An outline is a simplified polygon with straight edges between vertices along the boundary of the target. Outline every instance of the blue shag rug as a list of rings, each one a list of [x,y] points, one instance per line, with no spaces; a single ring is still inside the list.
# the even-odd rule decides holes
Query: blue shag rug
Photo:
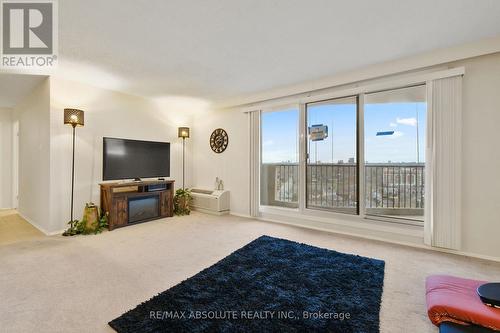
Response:
[[[262,236],[203,271],[154,297],[110,322],[110,326],[119,333],[138,332],[314,332],[368,333],[379,332],[379,315],[384,275],[384,261],[342,253],[272,237]]]

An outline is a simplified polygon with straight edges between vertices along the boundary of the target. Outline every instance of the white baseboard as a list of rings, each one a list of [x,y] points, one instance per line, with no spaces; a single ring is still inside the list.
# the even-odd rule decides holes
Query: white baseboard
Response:
[[[388,237],[378,237],[359,232],[351,231],[337,230],[330,226],[312,225],[309,220],[307,225],[296,221],[292,222],[278,218],[260,217],[255,219],[267,222],[283,224],[303,228],[316,230],[326,232],[353,237],[378,241],[421,249],[457,255],[478,259],[496,262],[500,262],[500,257],[491,256],[473,253],[465,251],[460,251],[429,246],[424,244],[423,241],[419,242],[412,236],[405,240],[405,238],[400,235],[391,234],[387,234]],[[241,215],[231,214],[234,215],[239,216]]]
[[[45,235],[50,236],[61,235],[65,230],[66,232],[66,229],[62,229],[57,231],[56,231],[48,233],[48,234]]]
[[[273,219],[261,217],[259,218],[254,218],[247,214],[245,214],[230,212],[230,215],[268,222],[288,225],[296,227],[310,229],[353,237],[367,239],[416,248],[468,257],[476,259],[486,260],[496,262],[500,262],[500,257],[491,256],[462,251],[451,250],[442,248],[433,247],[423,244],[424,243],[419,244],[413,241],[406,241],[402,239],[398,240],[390,237],[380,237],[372,236],[360,233],[337,230],[329,228],[294,222],[289,222],[279,219]],[[48,236],[58,235],[63,233],[64,229],[52,232],[48,232],[33,221],[22,214],[23,213],[18,212],[19,215],[28,222],[43,233]]]
[[[237,213],[230,211],[229,214],[230,215],[238,217],[249,218],[253,218],[250,215],[246,214]]]
[[[33,226],[40,231],[46,235],[49,235],[49,232],[40,226],[35,222],[34,221],[23,214],[21,212],[17,211],[17,212],[22,218]]]
[[[476,259],[487,260],[489,261],[500,262],[500,257],[491,256],[474,253],[469,252],[465,251],[459,251],[448,249],[442,248],[432,247],[425,245],[424,244],[421,248],[435,251],[452,254],[459,255]]]
[[[47,236],[51,236],[61,234],[64,232],[64,229],[57,231],[50,232],[45,229],[39,225],[31,219],[22,214],[21,212],[17,211],[18,214],[25,220],[37,229]]]
[[[224,215],[228,215],[229,213],[229,211],[224,211],[220,212],[211,210],[198,207],[193,207],[191,208],[194,212],[195,211],[211,215],[221,216]]]
[[[328,226],[314,225],[310,223],[306,224],[295,222],[285,221],[280,219],[265,217],[259,217],[258,220],[275,223],[283,224],[307,229],[311,229],[326,232],[354,237],[379,241],[395,244],[407,246],[417,246],[418,244],[416,239],[401,237],[394,237],[394,235],[389,235],[392,237],[379,237],[366,234],[360,232],[340,230]]]

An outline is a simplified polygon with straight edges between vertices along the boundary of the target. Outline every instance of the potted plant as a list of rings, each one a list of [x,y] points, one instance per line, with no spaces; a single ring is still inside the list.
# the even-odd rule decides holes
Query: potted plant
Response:
[[[87,203],[84,209],[83,217],[81,221],[77,220],[74,220],[73,223],[69,222],[70,226],[63,234],[63,236],[73,236],[79,234],[84,234],[84,235],[101,233],[108,225],[108,218],[107,213],[101,212],[100,217],[98,213],[98,208],[95,204],[91,203]]]
[[[191,203],[192,199],[191,191],[188,189],[183,189],[181,188],[176,191],[174,198],[174,214],[177,215],[189,215],[190,213],[190,209],[189,207]]]

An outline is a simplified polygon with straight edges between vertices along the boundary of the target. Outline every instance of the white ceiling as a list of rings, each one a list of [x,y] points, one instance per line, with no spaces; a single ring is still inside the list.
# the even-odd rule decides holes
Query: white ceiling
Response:
[[[500,35],[500,0],[490,0],[286,0],[65,0],[59,2],[59,28],[60,72],[72,79],[148,97],[185,96],[201,98],[217,102],[328,76],[373,64],[414,55],[435,49],[452,46]]]
[[[45,78],[45,76],[27,75],[8,74],[0,74],[0,108],[13,108],[20,101],[30,94],[33,89]]]

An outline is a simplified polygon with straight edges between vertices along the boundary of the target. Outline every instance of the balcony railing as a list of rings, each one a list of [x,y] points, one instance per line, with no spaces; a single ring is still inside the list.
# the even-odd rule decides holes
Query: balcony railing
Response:
[[[424,176],[425,164],[421,163],[371,163],[365,165],[365,205],[367,214],[380,215],[392,215],[416,217],[423,216],[424,202]],[[358,184],[356,164],[348,163],[320,163],[316,164],[308,164],[306,168],[306,192],[307,206],[311,208],[326,209],[355,214],[357,210]],[[261,204],[266,205],[294,208],[298,207],[298,163],[280,163],[278,164],[263,164],[261,172]]]

